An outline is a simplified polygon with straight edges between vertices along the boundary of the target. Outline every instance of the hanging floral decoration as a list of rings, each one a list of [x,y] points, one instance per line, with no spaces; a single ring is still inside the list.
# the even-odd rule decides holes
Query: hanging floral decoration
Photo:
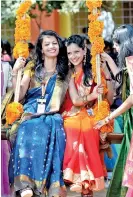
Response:
[[[16,23],[15,34],[15,46],[13,50],[13,54],[16,59],[21,56],[21,57],[28,58],[29,55],[28,44],[27,42],[30,40],[30,18],[28,14],[27,13],[29,9],[31,6],[31,0],[25,0],[25,1],[21,3],[19,8],[18,9],[16,13],[16,20],[15,25]],[[6,122],[8,126],[8,124],[12,124],[18,119],[19,119],[23,112],[23,108],[22,104],[17,101],[15,101],[6,106]],[[16,88],[17,90],[17,87]]]
[[[102,37],[102,32],[104,27],[104,23],[103,22],[98,20],[98,18],[100,15],[100,9],[102,5],[102,0],[86,0],[86,6],[88,7],[89,15],[88,14],[89,24],[88,35],[91,43],[92,45],[91,49],[91,53],[92,59],[91,57],[92,71],[93,77],[95,82],[97,82],[97,75],[98,75],[96,67],[96,58],[97,54],[99,54],[103,52],[104,48],[104,41]],[[104,100],[100,102],[99,107],[97,102],[94,107],[95,120],[96,122],[103,119],[107,116],[108,116],[110,111],[110,107],[108,101],[106,100]],[[112,123],[102,127],[100,130],[103,132],[111,132],[113,131],[113,127]],[[101,71],[101,82],[104,86],[104,91],[103,95],[107,94],[108,91],[106,87],[106,81],[104,76],[102,73],[102,69]]]
[[[32,4],[31,1],[32,0],[24,0],[26,1],[22,2],[20,6],[16,12],[16,20],[15,25],[16,23],[15,34],[15,46],[13,52],[14,57],[17,59],[18,57],[23,55],[23,57],[27,58],[29,55],[28,45],[27,41],[31,40],[30,39],[31,34],[30,27],[31,26],[30,22],[30,18],[28,14],[27,13]]]
[[[19,118],[23,112],[23,107],[20,103],[14,102],[10,104],[9,104],[6,109],[6,123],[10,125],[11,124]]]

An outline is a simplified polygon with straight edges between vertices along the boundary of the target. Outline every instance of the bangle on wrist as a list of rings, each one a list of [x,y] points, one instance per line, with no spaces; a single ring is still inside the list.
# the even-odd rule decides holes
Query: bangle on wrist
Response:
[[[111,120],[111,119],[110,115],[105,118],[105,123],[108,124]]]
[[[83,103],[86,103],[87,101],[87,95],[85,95],[81,98],[83,98]]]

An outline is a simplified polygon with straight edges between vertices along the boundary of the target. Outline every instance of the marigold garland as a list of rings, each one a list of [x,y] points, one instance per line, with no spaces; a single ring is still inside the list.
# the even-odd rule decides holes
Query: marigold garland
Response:
[[[31,40],[30,39],[31,34],[30,27],[31,26],[30,22],[30,18],[28,14],[27,13],[32,4],[31,1],[32,0],[25,0],[20,6],[16,12],[17,16],[16,14],[16,20],[15,25],[16,23],[15,34],[15,46],[13,52],[13,54],[16,59],[20,56],[21,56],[21,54],[25,54],[24,55],[23,57],[27,58],[29,55],[29,53],[27,41]],[[25,41],[25,44],[18,44],[18,42],[22,42],[24,43]],[[18,47],[19,45],[19,49]],[[20,55],[19,54],[20,51]],[[25,52],[22,52],[23,51]]]
[[[90,12],[91,12],[96,8],[100,8],[102,4],[102,0],[87,0],[86,3],[87,7],[88,7]]]
[[[29,56],[28,46],[26,42],[19,42],[15,45],[17,46],[14,48],[14,56],[17,57],[22,56],[20,57],[25,57],[26,58],[28,54]]]
[[[89,22],[89,27],[88,34],[90,41],[92,45],[91,49],[91,53],[92,59],[91,57],[92,71],[93,77],[95,82],[97,82],[96,64],[96,55],[102,53],[104,48],[104,41],[101,35],[104,27],[103,22],[99,21],[98,22],[98,17],[100,14],[100,12],[99,8],[101,8],[102,4],[102,0],[86,0],[86,6],[87,6],[90,13],[88,16]],[[105,100],[100,102],[99,106],[98,108],[98,103],[96,103],[93,110],[94,110],[95,121],[98,121],[103,119],[107,116],[109,115],[110,109],[109,105],[107,101],[108,100]],[[106,125],[101,128],[101,132],[112,132],[113,130],[113,126],[108,124],[109,125]],[[104,83],[104,95],[106,95],[108,91],[108,90],[106,87],[106,82],[103,75],[101,73],[102,78],[101,79],[103,85]]]
[[[12,103],[8,105],[7,104],[6,113],[6,122],[7,124],[11,124],[19,118],[23,112],[23,107],[20,103],[16,102],[14,102]]]
[[[31,4],[31,0],[27,0],[22,3],[21,4],[16,13],[17,13],[16,20],[15,37],[15,46],[13,50],[13,54],[16,59],[21,56],[27,58],[29,55],[28,45],[27,42],[30,38],[30,18],[27,12],[29,9],[32,3]],[[16,102],[14,102],[7,105],[6,110],[6,123],[8,124],[12,124],[18,119],[19,119],[23,112],[23,107],[20,103]]]
[[[89,23],[89,28],[88,35],[90,39],[91,44],[93,42],[97,39],[97,36],[98,38],[100,34],[101,36],[103,29],[104,25],[103,22],[97,20],[95,21],[91,21],[90,25]],[[103,48],[103,45],[102,46]]]

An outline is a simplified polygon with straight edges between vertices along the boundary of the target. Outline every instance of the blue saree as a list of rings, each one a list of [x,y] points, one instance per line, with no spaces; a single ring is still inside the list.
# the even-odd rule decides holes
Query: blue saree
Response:
[[[41,196],[48,192],[50,197],[55,196],[59,196],[60,190],[62,188],[65,190],[64,184],[62,176],[62,164],[65,146],[65,133],[63,127],[63,121],[61,115],[57,113],[51,113],[53,114],[41,115],[36,117],[32,117],[32,115],[30,119],[25,119],[21,122],[17,128],[17,135],[13,144],[9,165],[9,175],[10,183],[13,187],[16,192],[29,186],[33,191],[34,195]],[[59,85],[63,82],[59,82],[57,77],[57,73],[50,78],[48,82],[45,93],[46,102],[46,106],[45,110],[47,113],[51,111],[54,106],[61,100],[61,94],[59,97],[59,92],[61,92],[62,86]],[[35,114],[37,110],[37,99],[41,97],[41,87],[36,87],[29,90],[26,96],[24,107],[24,114]]]

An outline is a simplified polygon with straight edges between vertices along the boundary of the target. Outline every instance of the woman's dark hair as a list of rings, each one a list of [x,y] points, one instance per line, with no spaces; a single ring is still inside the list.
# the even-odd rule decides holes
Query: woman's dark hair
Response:
[[[34,57],[35,65],[34,70],[35,68],[35,73],[38,79],[42,80],[41,73],[44,62],[42,52],[42,43],[45,35],[46,36],[54,36],[56,38],[59,45],[59,53],[57,57],[57,65],[56,70],[57,68],[57,73],[60,79],[63,80],[64,80],[67,75],[68,71],[68,61],[66,49],[65,43],[63,42],[61,37],[55,32],[51,30],[45,30],[47,31],[43,31],[39,36],[35,46],[35,53]]]
[[[130,56],[127,54],[130,54],[132,50],[132,49],[131,50],[128,46],[129,45],[130,43],[131,48],[133,47],[131,46],[130,41],[133,37],[133,26],[131,25],[123,25],[119,27],[114,31],[113,37],[113,41],[117,43],[118,44],[120,48],[120,52],[118,56],[119,60],[119,65],[121,68],[125,67],[125,57]],[[129,40],[127,44],[126,43],[127,40]]]
[[[117,73],[116,77],[116,81],[120,83],[120,84],[117,89],[116,92],[118,94],[119,94],[122,84],[122,78],[124,70],[124,68],[126,65],[125,59],[126,57],[131,56],[133,55],[133,26],[131,25],[123,25],[119,27],[115,30],[113,37],[113,41],[115,41],[118,45],[119,43],[120,49],[120,51],[118,56],[119,62],[119,66],[121,69],[119,73]]]
[[[82,36],[78,35],[74,35],[70,36],[67,40],[67,41],[66,45],[68,46],[72,44],[73,43],[77,45],[78,47],[83,49],[84,51],[85,47],[86,47],[86,60],[85,64],[83,63],[82,67],[84,74],[84,84],[85,86],[89,86],[92,84],[89,84],[90,79],[92,79],[92,66],[90,62],[91,61],[91,57],[89,49],[88,49],[85,45],[85,40]],[[74,66],[75,65],[71,64],[71,68],[74,68]]]
[[[6,40],[1,41],[3,42],[2,47],[1,45],[2,51],[2,53],[6,52],[10,57],[12,53],[12,52],[10,43]]]

